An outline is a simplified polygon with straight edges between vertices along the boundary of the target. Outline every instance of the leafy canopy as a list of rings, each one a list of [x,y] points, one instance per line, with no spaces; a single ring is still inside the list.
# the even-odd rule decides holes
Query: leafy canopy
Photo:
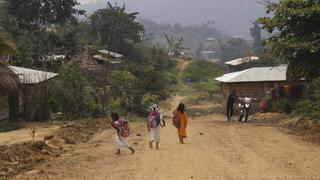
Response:
[[[266,2],[267,13],[273,15],[270,17],[262,17],[257,20],[261,24],[263,28],[273,35],[266,41],[267,45],[271,47],[271,51],[273,52],[289,64],[287,77],[294,79],[304,77],[311,79],[319,76],[320,60],[320,1],[318,0],[282,0],[277,3]]]
[[[7,12],[10,17],[14,17],[18,22],[19,28],[24,29],[31,31],[35,31],[44,28],[59,24],[64,24],[77,21],[76,15],[84,15],[85,11],[74,8],[80,4],[75,0],[27,0],[29,1],[23,0],[7,0],[6,3]]]
[[[126,12],[125,4],[121,7],[117,5],[114,6],[108,2],[107,8],[99,9],[92,14],[90,18],[94,30],[99,34],[101,42],[105,45],[107,45],[109,50],[116,51],[121,53],[125,53],[122,47],[129,42],[135,43],[141,41],[141,34],[144,30],[142,25],[135,21],[136,17],[139,13],[138,12],[130,13]]]

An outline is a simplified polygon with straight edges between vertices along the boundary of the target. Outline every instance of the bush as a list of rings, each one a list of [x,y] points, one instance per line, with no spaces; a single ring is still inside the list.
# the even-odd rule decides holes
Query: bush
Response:
[[[294,109],[294,113],[297,115],[303,115],[301,116],[306,117],[315,120],[319,120],[320,114],[320,101],[313,101],[309,99],[300,99],[295,105]]]
[[[216,77],[220,76],[223,72],[223,68],[219,66],[219,64],[206,61],[197,60],[197,61],[192,62],[186,69],[183,73],[182,75],[182,79],[185,81],[189,79],[190,79],[194,82],[208,81],[211,80]]]
[[[284,98],[278,103],[277,108],[278,108],[280,112],[285,112],[286,114],[290,114],[292,111],[292,104],[289,99],[285,98]]]
[[[319,77],[313,81],[314,89],[314,94],[317,100],[320,100],[320,77]]]
[[[51,89],[53,96],[49,99],[51,99],[51,105],[56,111],[61,111],[66,119],[73,119],[82,117],[87,115],[88,107],[85,101],[85,80],[82,74],[81,74],[79,66],[72,64],[67,64],[62,67],[60,74],[59,79],[52,83]]]

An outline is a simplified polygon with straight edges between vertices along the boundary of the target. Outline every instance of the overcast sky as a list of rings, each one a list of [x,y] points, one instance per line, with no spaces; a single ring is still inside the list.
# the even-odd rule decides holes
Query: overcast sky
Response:
[[[213,20],[216,22],[215,27],[220,30],[230,35],[242,35],[249,36],[249,28],[251,27],[252,23],[257,17],[265,15],[264,7],[255,0],[117,0],[118,4],[126,3],[129,12],[137,11],[141,13],[138,17],[150,19],[160,22],[168,22],[173,23],[177,22],[183,24],[200,24],[209,20]],[[85,9],[90,13],[96,9],[105,7],[107,0],[78,0],[83,4]],[[114,0],[110,2],[115,2]]]

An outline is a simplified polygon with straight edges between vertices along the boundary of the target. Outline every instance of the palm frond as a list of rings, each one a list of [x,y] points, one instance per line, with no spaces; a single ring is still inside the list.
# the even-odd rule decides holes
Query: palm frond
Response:
[[[15,53],[16,47],[12,40],[11,39],[9,34],[4,31],[0,28],[0,56],[10,55]]]

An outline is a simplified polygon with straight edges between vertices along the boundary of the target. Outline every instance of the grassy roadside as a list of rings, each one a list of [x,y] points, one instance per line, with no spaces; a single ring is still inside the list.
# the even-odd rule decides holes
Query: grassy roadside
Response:
[[[222,113],[222,98],[220,92],[220,84],[213,79],[218,76],[222,73],[222,68],[218,64],[210,62],[198,60],[194,60],[189,62],[184,61],[180,61],[177,67],[181,67],[180,68],[180,74],[175,94],[186,97],[185,102],[187,106],[189,115],[194,117],[215,113]],[[188,79],[192,81],[192,83],[187,83]],[[187,65],[183,65],[183,63],[187,63]],[[181,69],[182,67],[185,69]]]

